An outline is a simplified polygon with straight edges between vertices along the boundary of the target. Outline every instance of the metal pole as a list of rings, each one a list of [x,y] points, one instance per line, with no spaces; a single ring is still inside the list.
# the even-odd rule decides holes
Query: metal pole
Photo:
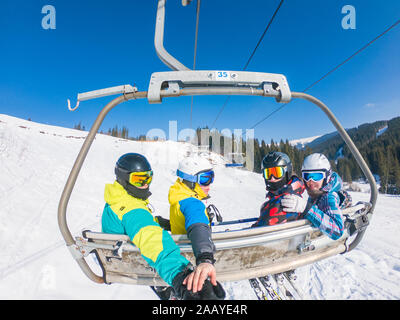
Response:
[[[156,27],[155,32],[154,43],[156,52],[161,61],[174,71],[185,70],[191,70],[185,66],[166,51],[163,44],[164,36],[165,12],[165,8],[166,0],[159,0],[158,3],[156,22]]]
[[[364,174],[368,181],[370,185],[370,202],[372,206],[369,212],[369,216],[371,216],[374,210],[376,204],[378,193],[376,182],[371,172],[357,148],[347,133],[330,110],[326,105],[316,98],[306,93],[292,92],[292,98],[299,98],[307,100],[318,106],[328,117],[336,128],[340,135],[343,139],[352,153],[354,157]],[[358,233],[356,237],[349,246],[348,251],[350,251],[356,247],[361,240],[364,234],[365,230]]]
[[[107,104],[99,114],[88,134],[84,142],[72,168],[61,196],[58,208],[58,222],[61,233],[68,247],[84,273],[92,280],[98,283],[102,283],[104,282],[103,278],[93,273],[82,256],[81,257],[75,247],[75,241],[68,227],[66,216],[66,209],[74,186],[86,156],[98,130],[104,118],[111,109],[123,102],[131,99],[140,98],[144,98],[147,96],[147,92],[138,92],[134,93],[131,93],[119,96]]]

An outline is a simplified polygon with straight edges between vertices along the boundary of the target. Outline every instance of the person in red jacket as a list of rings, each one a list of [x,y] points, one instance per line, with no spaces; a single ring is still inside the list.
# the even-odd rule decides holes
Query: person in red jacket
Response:
[[[273,151],[269,153],[263,158],[262,165],[262,170],[267,192],[266,196],[266,200],[261,207],[260,212],[260,216],[256,222],[251,227],[264,226],[269,226],[299,219],[302,212],[287,212],[283,210],[281,201],[284,196],[289,194],[301,196],[305,190],[305,186],[302,180],[293,174],[292,164],[290,158],[285,153]]]

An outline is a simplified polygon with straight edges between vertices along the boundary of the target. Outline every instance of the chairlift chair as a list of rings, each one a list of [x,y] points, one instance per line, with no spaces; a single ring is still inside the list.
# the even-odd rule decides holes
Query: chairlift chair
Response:
[[[322,102],[309,94],[291,91],[285,76],[281,74],[220,70],[190,70],[169,54],[163,47],[163,37],[165,13],[165,0],[159,0],[158,5],[155,35],[155,45],[158,57],[174,71],[152,73],[147,91],[138,91],[136,87],[125,85],[78,94],[77,108],[80,101],[117,94],[121,94],[111,101],[100,111],[89,132],[74,163],[60,198],[58,209],[58,222],[61,233],[70,252],[86,276],[96,283],[124,283],[138,285],[165,285],[164,281],[149,267],[127,235],[108,234],[86,230],[76,237],[72,235],[67,223],[66,213],[69,200],[79,174],[96,134],[108,112],[118,105],[128,100],[147,99],[149,103],[161,103],[164,98],[199,95],[239,95],[269,97],[275,98],[278,103],[286,103],[294,99],[305,99],[323,111],[335,127],[353,155],[370,185],[370,201],[358,203],[343,211],[345,222],[345,232],[339,240],[334,241],[322,234],[305,219],[267,227],[232,229],[234,225],[242,226],[243,220],[224,222],[231,231],[213,231],[212,238],[217,250],[215,255],[218,280],[222,282],[253,278],[288,271],[339,254],[351,251],[360,243],[374,211],[378,193],[374,178],[360,153],[347,133],[328,107]],[[194,262],[191,246],[186,235],[172,235],[173,239],[179,246],[183,255]],[[98,275],[91,268],[85,259],[93,253],[100,263],[102,274]]]
[[[233,153],[228,153],[227,158],[228,163],[225,164],[226,167],[236,167],[240,168],[244,167],[245,163],[244,153],[235,152]]]

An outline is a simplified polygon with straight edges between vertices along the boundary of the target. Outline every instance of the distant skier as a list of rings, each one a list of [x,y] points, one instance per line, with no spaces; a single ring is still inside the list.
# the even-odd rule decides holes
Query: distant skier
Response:
[[[214,179],[214,172],[211,165],[208,160],[200,157],[187,157],[180,161],[178,166],[177,173],[178,178],[174,184],[170,187],[168,197],[170,205],[170,225],[172,234],[186,234],[191,241],[193,251],[196,261],[197,269],[202,280],[210,277],[211,283],[218,288],[223,291],[222,287],[217,283],[216,276],[216,270],[214,266],[215,261],[214,257],[215,247],[211,237],[211,230],[210,221],[206,207],[202,200],[210,198],[209,194],[210,186]],[[187,283],[189,289],[193,288],[194,293],[200,288],[193,277],[189,276]],[[221,296],[226,294],[221,291]]]
[[[293,172],[291,160],[285,153],[273,151],[269,153],[263,158],[262,165],[262,170],[267,192],[266,196],[266,200],[261,207],[260,212],[260,216],[256,223],[253,224],[252,227],[263,226],[269,226],[295,220],[299,218],[302,211],[295,211],[287,212],[283,207],[281,203],[283,196],[288,195],[297,195],[301,196],[305,190],[304,183]]]
[[[308,202],[305,198],[294,195],[286,195],[282,200],[283,208],[288,212],[303,212],[304,217],[311,222],[313,226],[318,227],[324,234],[328,235],[331,239],[336,240],[340,238],[344,231],[344,223],[341,208],[351,205],[351,197],[342,188],[342,181],[339,175],[331,170],[331,166],[329,160],[323,154],[315,153],[305,157],[302,167],[302,177],[306,184],[306,189],[309,196]]]
[[[153,177],[153,172],[149,163],[144,156],[136,153],[128,153],[119,158],[115,167],[116,181],[112,184],[106,184],[104,195],[106,203],[102,215],[102,231],[106,233],[127,234],[134,245],[138,247],[142,256],[151,267],[155,269],[164,281],[173,287],[174,295],[180,299],[214,299],[213,292],[209,290],[210,286],[201,275],[196,267],[195,270],[191,263],[181,255],[180,250],[167,231],[163,230],[155,221],[149,208],[149,198],[151,194],[149,187]],[[197,287],[199,292],[195,292],[186,286],[186,281],[190,280],[194,282],[193,286]],[[200,290],[203,286],[204,290]]]

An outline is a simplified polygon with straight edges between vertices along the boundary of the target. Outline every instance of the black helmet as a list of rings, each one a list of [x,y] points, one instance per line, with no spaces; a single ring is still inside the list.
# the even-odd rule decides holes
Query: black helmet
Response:
[[[284,167],[287,170],[283,179],[277,182],[273,182],[269,181],[264,178],[267,188],[273,190],[277,190],[287,183],[291,177],[293,171],[292,167],[292,163],[290,159],[287,154],[281,152],[274,151],[270,152],[263,158],[261,167],[263,172],[265,168],[277,167],[276,166]]]
[[[118,183],[120,183],[128,193],[137,198],[146,199],[151,195],[149,188],[144,189],[140,189],[136,187],[129,183],[129,174],[132,172],[139,172],[152,171],[151,166],[147,159],[143,155],[136,153],[128,153],[123,155],[117,160],[115,168],[116,179]]]
[[[118,160],[116,164],[116,169],[122,169],[129,172],[141,172],[148,171],[152,170],[150,164],[146,158],[142,155],[137,153],[129,153],[122,155]]]

